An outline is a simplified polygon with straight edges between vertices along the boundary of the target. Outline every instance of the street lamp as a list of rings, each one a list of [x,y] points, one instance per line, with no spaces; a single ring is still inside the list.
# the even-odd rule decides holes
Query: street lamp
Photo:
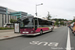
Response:
[[[35,15],[37,16],[37,6],[43,5],[43,3],[39,4],[37,4],[36,7],[36,11]]]

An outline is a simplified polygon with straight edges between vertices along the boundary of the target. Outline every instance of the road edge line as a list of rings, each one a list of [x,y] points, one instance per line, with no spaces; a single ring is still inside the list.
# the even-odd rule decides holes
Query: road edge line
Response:
[[[68,32],[67,41],[66,50],[71,50],[71,46],[70,39],[70,32],[68,27]]]

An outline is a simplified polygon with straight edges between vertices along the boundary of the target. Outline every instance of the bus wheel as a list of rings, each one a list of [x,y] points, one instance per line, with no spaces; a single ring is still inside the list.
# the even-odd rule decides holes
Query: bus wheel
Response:
[[[51,28],[51,32],[53,32],[53,28]]]
[[[41,34],[44,32],[41,30],[40,33]]]

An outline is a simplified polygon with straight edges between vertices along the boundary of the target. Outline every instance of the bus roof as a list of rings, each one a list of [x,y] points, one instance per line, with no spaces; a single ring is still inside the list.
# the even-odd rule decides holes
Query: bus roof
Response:
[[[41,20],[48,21],[53,23],[55,23],[49,20],[47,20],[39,18],[37,18]],[[33,17],[36,18],[38,17]]]
[[[34,16],[25,16],[20,18],[22,20],[23,20],[27,18],[34,18]]]
[[[26,16],[22,17],[19,19],[23,20],[27,18],[36,18],[38,17],[30,16]],[[54,23],[52,21],[39,18],[37,19],[48,21]]]

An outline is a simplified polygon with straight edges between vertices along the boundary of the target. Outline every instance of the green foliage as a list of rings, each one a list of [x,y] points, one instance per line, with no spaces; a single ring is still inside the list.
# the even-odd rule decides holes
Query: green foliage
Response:
[[[54,18],[56,19],[51,19],[56,21],[55,24],[55,25],[59,25],[59,23],[58,23],[60,20],[60,25],[65,25],[67,24],[63,22],[66,21],[67,22],[69,20],[65,19],[60,19]],[[57,20],[58,20],[58,21],[57,21]]]
[[[59,23],[59,21],[58,18],[54,24],[55,25],[57,25],[58,27]],[[64,25],[64,22],[62,21],[60,21],[60,25]]]
[[[10,23],[13,23],[17,21],[18,20],[12,19],[10,19]]]
[[[63,19],[63,21],[69,21],[67,19]]]
[[[5,27],[0,27],[0,30],[4,30],[11,29],[15,29],[13,28],[9,28],[7,27],[3,28]]]
[[[75,19],[73,19],[71,23],[75,22]]]
[[[13,21],[14,20],[10,19],[10,23],[13,23]]]
[[[54,24],[55,25],[59,25],[58,20],[58,18]]]
[[[58,19],[59,21],[69,21],[66,19]],[[56,21],[57,19],[51,19]]]
[[[20,19],[20,17],[16,18],[19,19]]]
[[[64,25],[64,22],[60,22],[61,25]]]

